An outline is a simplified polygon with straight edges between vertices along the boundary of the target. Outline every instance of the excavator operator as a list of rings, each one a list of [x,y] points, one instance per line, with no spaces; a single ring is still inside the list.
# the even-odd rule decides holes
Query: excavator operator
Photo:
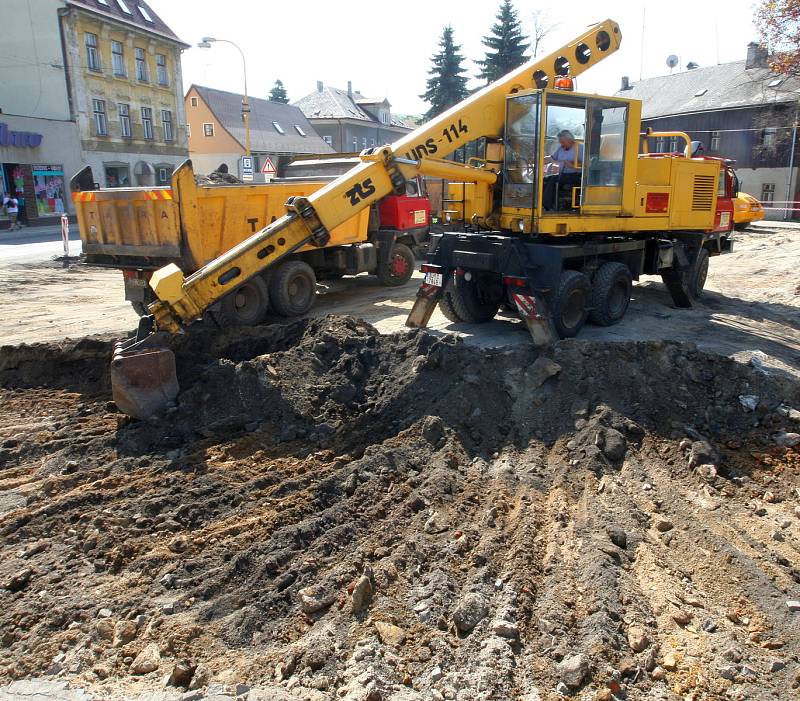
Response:
[[[581,185],[581,172],[583,156],[583,144],[577,144],[573,133],[565,129],[559,132],[557,136],[559,145],[551,155],[544,158],[548,170],[555,170],[555,174],[545,175],[543,187],[543,205],[545,210],[552,211],[557,209],[559,191]]]

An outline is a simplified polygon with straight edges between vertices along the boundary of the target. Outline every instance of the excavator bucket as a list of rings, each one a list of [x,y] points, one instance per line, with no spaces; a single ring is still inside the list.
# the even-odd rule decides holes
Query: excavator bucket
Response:
[[[111,362],[111,379],[113,400],[122,412],[138,419],[146,419],[164,410],[175,400],[179,391],[174,354],[168,347],[153,347],[158,334],[148,336],[141,341],[137,333],[137,337],[115,344],[114,351]],[[144,325],[140,323],[140,334]]]

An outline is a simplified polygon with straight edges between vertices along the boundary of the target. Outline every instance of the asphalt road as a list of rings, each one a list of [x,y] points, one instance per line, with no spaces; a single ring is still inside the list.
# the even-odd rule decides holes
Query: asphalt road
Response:
[[[60,227],[49,227],[35,230],[24,229],[16,231],[0,231],[0,262],[13,261],[17,263],[28,263],[33,264],[49,262],[55,257],[64,256]],[[77,227],[72,224],[69,239],[69,256],[78,256],[81,251],[81,243]]]

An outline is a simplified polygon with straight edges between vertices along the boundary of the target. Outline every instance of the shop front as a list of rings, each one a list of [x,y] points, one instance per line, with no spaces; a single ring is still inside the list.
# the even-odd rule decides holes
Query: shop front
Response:
[[[30,226],[46,224],[56,221],[62,214],[71,212],[68,188],[69,176],[81,168],[80,148],[76,123],[62,121],[2,115],[0,119],[0,197],[11,196],[19,201],[19,223]],[[9,218],[4,208],[0,207],[0,229],[9,228]]]

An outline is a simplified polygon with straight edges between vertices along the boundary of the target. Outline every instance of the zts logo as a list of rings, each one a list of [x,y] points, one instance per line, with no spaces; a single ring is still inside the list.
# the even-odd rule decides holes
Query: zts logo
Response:
[[[360,183],[356,183],[352,188],[346,191],[345,196],[349,198],[350,204],[354,206],[375,193],[376,189],[370,177]]]

